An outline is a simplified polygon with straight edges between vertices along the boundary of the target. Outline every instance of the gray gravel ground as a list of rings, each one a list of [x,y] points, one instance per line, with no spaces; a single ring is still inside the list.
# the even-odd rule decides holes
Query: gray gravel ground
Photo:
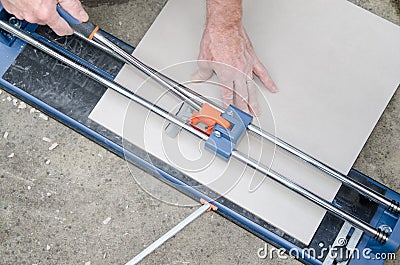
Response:
[[[30,107],[19,109],[7,100],[8,95],[3,92],[0,97],[0,264],[123,264],[194,210],[190,208],[175,207],[156,200],[146,194],[134,181],[124,160],[119,158],[73,131],[51,119],[47,121],[39,117],[39,113],[30,113]],[[146,259],[143,264],[297,264],[297,261],[280,259],[260,260],[257,256],[257,250],[264,246],[264,242],[213,212],[202,217]],[[354,167],[395,190],[400,191],[400,95],[397,91],[359,157]],[[85,0],[85,4],[92,20],[109,32],[133,45],[137,44],[164,4],[166,0],[108,1]],[[396,0],[354,0],[353,2],[399,25],[400,21],[400,2]],[[131,174],[152,178],[142,171],[134,168]],[[58,145],[54,150],[48,151],[49,146],[56,141]],[[5,132],[9,132],[7,139],[2,138]],[[43,141],[43,137],[50,138],[51,142]],[[385,264],[398,264],[394,260]]]

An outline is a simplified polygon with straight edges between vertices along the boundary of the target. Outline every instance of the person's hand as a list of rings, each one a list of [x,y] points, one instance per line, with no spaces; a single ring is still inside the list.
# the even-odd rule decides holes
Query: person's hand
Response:
[[[260,109],[257,102],[255,85],[253,79],[253,73],[257,75],[263,84],[272,92],[276,92],[277,88],[264,66],[257,57],[250,40],[241,22],[241,1],[235,0],[212,0],[207,2],[207,25],[202,37],[198,59],[199,70],[191,76],[193,81],[201,82],[210,78],[215,71],[221,85],[221,96],[223,103],[227,105],[233,104],[243,110],[256,115],[260,114]]]
[[[69,35],[73,33],[72,29],[64,19],[60,17],[56,9],[57,2],[69,13],[79,21],[85,22],[89,19],[88,15],[82,6],[79,0],[8,0],[0,0],[6,10],[20,20],[25,20],[31,23],[35,23],[43,25],[48,25],[57,34],[61,36],[64,35]]]

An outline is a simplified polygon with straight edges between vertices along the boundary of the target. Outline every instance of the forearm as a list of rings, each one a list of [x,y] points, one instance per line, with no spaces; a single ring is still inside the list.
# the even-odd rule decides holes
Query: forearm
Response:
[[[241,24],[242,16],[242,0],[207,0],[207,29],[234,29],[238,28]]]

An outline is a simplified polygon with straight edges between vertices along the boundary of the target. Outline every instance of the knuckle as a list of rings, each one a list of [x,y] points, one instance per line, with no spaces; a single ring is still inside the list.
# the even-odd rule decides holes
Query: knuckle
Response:
[[[36,13],[36,16],[37,20],[41,22],[46,23],[51,19],[51,15],[48,9],[44,8],[41,8],[43,9],[39,9]]]
[[[17,19],[22,20],[24,20],[24,17],[18,13],[14,13],[14,15]]]
[[[17,16],[18,19],[23,19],[31,23],[39,23],[39,21],[36,16],[34,16],[30,14],[22,14],[21,18],[20,18]]]

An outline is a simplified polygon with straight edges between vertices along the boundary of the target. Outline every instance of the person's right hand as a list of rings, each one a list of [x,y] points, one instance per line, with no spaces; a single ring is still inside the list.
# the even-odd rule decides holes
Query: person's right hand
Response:
[[[61,36],[65,35],[69,35],[73,33],[72,29],[64,19],[60,17],[60,16],[56,10],[56,6],[58,3],[69,13],[78,20],[82,22],[85,22],[90,18],[83,8],[79,0],[8,0],[0,0],[5,10],[12,14],[17,18],[21,20],[25,20],[31,23],[35,23],[43,25],[47,25],[57,34]]]

